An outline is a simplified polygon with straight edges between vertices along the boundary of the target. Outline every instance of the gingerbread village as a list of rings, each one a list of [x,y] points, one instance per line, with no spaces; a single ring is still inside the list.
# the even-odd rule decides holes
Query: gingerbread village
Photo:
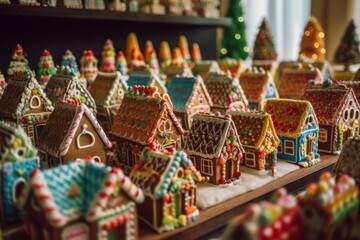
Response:
[[[202,207],[207,198],[217,199],[217,204],[237,195],[226,196],[228,192],[238,189],[249,191],[248,185],[254,185],[251,190],[263,187],[295,171],[317,171],[318,164],[340,155],[334,176],[330,173],[323,173],[317,183],[308,184],[304,192],[296,196],[279,188],[269,200],[249,205],[241,215],[229,222],[221,239],[275,239],[339,239],[344,223],[349,227],[344,236],[355,226],[359,204],[360,181],[357,170],[360,164],[358,155],[360,112],[358,80],[344,82],[334,79],[325,79],[317,60],[312,63],[300,62],[276,65],[276,52],[257,51],[252,67],[245,67],[245,63],[232,59],[202,60],[199,44],[194,43],[190,51],[186,36],[180,36],[177,46],[172,50],[167,42],[161,42],[158,55],[151,41],[147,41],[142,52],[136,34],[130,33],[126,41],[126,48],[116,53],[113,41],[106,39],[99,62],[93,50],[85,50],[77,65],[76,58],[70,50],[65,51],[60,66],[55,65],[50,51],[44,50],[41,55],[37,73],[30,69],[22,47],[18,44],[15,48],[7,74],[0,75],[0,221],[6,225],[16,222],[22,226],[28,239],[105,239],[141,239],[141,226],[145,224],[154,233],[161,234],[194,225],[207,208]],[[269,31],[268,23],[264,20],[255,41],[261,49],[261,31]]]

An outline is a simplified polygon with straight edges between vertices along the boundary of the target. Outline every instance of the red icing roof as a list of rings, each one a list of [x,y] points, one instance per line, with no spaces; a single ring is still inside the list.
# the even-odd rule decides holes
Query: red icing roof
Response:
[[[356,109],[360,109],[359,104],[355,97],[353,90],[340,85],[328,87],[327,88],[317,87],[311,87],[306,89],[304,94],[301,99],[310,101],[316,114],[318,120],[320,124],[329,125],[337,125],[345,107],[348,99],[353,97],[354,101],[353,104],[357,105]]]
[[[268,99],[264,108],[264,110],[271,115],[275,129],[278,135],[279,136],[294,137],[298,137],[301,133],[305,123],[308,113],[312,109],[310,102],[306,101],[299,100],[283,99]]]

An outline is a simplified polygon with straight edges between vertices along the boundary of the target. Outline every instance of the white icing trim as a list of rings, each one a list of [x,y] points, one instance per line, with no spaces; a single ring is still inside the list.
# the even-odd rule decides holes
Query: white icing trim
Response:
[[[37,95],[33,95],[30,99],[30,109],[36,109],[40,108],[42,104],[41,105],[41,100],[39,96]],[[34,106],[33,103],[33,101],[36,99],[38,103],[38,104]]]
[[[88,131],[87,130],[87,125],[85,124],[83,124],[82,129],[83,127],[83,131],[79,134],[78,135],[76,140],[77,148],[81,150],[82,149],[90,148],[90,147],[94,146],[96,142],[95,137],[92,132]],[[81,145],[80,139],[82,135],[86,135],[90,136],[91,140],[91,142],[89,144],[85,145]]]

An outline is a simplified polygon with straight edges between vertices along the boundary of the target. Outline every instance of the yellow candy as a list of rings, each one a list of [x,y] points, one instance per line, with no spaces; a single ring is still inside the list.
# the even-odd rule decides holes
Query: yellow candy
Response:
[[[270,209],[270,215],[272,219],[278,219],[281,215],[282,214],[281,207],[277,205],[273,205]]]
[[[32,94],[36,95],[37,93],[38,95],[38,89],[34,88],[33,90],[32,88]]]
[[[314,183],[312,183],[308,185],[306,189],[306,192],[310,195],[315,195],[317,191],[317,185]]]
[[[328,191],[329,187],[327,183],[323,181],[320,181],[318,185],[318,188],[320,192],[324,192]]]

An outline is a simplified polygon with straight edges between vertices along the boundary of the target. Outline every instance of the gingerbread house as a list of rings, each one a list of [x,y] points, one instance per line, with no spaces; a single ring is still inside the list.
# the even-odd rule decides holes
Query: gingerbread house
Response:
[[[59,103],[59,98],[64,102],[71,100],[78,101],[86,105],[90,110],[94,114],[96,114],[96,104],[93,98],[90,93],[82,83],[79,80],[75,75],[75,73],[67,67],[66,67],[61,70],[61,72],[57,74],[52,76],[45,89],[46,94],[53,103],[55,108]]]
[[[277,155],[277,149],[280,142],[279,138],[278,138],[270,115],[265,112],[244,112],[234,111],[230,113],[235,124],[242,145],[245,151],[245,153],[240,163],[245,166],[260,171],[267,170],[271,171],[271,175],[275,175],[276,171]]]
[[[210,73],[207,78],[203,79],[205,84],[213,103],[210,109],[214,112],[219,112],[223,114],[229,109],[242,111],[247,110],[248,106],[248,102],[244,92],[239,83],[238,79],[230,76],[222,72],[215,73]]]
[[[279,93],[282,98],[300,99],[304,92],[308,84],[309,80],[314,80],[317,84],[321,84],[323,82],[323,78],[318,68],[312,67],[311,65],[306,67],[300,66],[297,68],[290,68],[284,71],[280,80],[279,85]]]
[[[218,61],[220,69],[225,72],[231,71],[230,72],[232,77],[238,78],[239,79],[242,72],[244,68],[244,63],[242,60],[238,60],[229,58],[226,58]]]
[[[137,85],[148,86],[153,86],[157,87],[159,92],[162,93],[166,93],[167,91],[165,84],[160,79],[157,75],[152,73],[149,69],[133,69],[129,74],[129,79],[128,77],[127,83],[128,87],[133,87]]]
[[[112,125],[116,112],[120,105],[124,96],[127,91],[128,87],[124,77],[118,72],[113,73],[109,73],[99,72],[95,80],[91,85],[90,92],[94,99],[96,103],[97,111],[97,118],[104,131],[108,134]]]
[[[304,239],[314,240],[321,239],[350,239],[350,235],[353,227],[355,227],[359,206],[359,190],[354,179],[348,175],[344,175],[335,180],[328,171],[321,175],[318,183],[313,183],[308,185],[305,191],[300,194],[297,198],[299,206],[302,212],[306,235]]]
[[[193,69],[192,68],[193,73],[195,76],[200,75],[203,79],[207,78],[210,73],[215,73],[220,71],[220,69],[219,65],[216,61],[212,60],[200,60],[196,62],[195,61],[195,65]]]
[[[193,118],[193,122],[190,129],[183,138],[183,149],[188,155],[188,157],[200,171],[203,176],[209,177],[209,182],[213,184],[222,184],[236,182],[240,179],[240,162],[244,152],[233,121],[232,120],[230,115],[220,116],[220,114],[213,115],[207,114],[196,114]]]
[[[310,102],[302,100],[280,99],[268,99],[264,108],[264,111],[271,115],[276,132],[280,140],[280,143],[278,147],[278,158],[294,163],[298,163],[301,167],[307,167],[315,165],[320,161],[320,157],[318,153],[318,146],[319,128],[317,119],[313,108]]]
[[[89,162],[79,161],[80,162],[63,165],[42,171],[38,170],[33,171],[29,180],[29,183],[23,192],[18,204],[21,209],[26,212],[25,220],[28,231],[30,234],[29,238],[33,240],[40,239],[50,239],[54,240],[67,239],[87,239],[91,240],[104,239],[138,239],[138,231],[136,203],[140,203],[145,199],[141,189],[137,188],[119,169]]]
[[[354,178],[358,185],[360,186],[360,156],[359,152],[360,146],[360,137],[358,136],[354,136],[356,137],[350,138],[344,143],[341,153],[334,169],[334,173],[338,176],[341,176],[346,174],[352,176],[350,177]]]
[[[117,145],[118,156],[121,166],[128,174],[134,165],[138,163],[141,151],[151,143],[157,144],[159,148],[167,148],[172,147],[179,148],[181,145],[181,136],[184,131],[173,112],[171,100],[167,94],[161,96],[154,87],[134,86],[133,88],[129,88],[129,92],[125,96],[116,115],[112,126],[111,133],[114,137]]]
[[[0,116],[4,121],[16,123],[23,127],[25,131],[30,138],[33,144],[36,142],[47,120],[53,109],[53,106],[51,102],[45,94],[42,88],[34,77],[34,73],[29,70],[23,70],[25,71],[15,72],[11,80],[4,91],[2,98],[0,100]]]
[[[240,84],[245,93],[247,99],[249,103],[249,109],[262,111],[264,106],[265,100],[271,98],[278,98],[279,96],[272,77],[270,73],[265,71],[262,69],[258,70],[257,68],[253,68],[253,70],[249,70],[241,74],[240,80]]]
[[[305,230],[303,222],[303,218],[300,207],[298,205],[295,197],[286,193],[285,189],[281,188],[274,193],[270,201],[262,201],[258,203],[250,204],[243,213],[230,220],[220,240],[238,239],[245,240],[270,240],[281,239],[304,240],[305,239]]]
[[[193,115],[200,112],[206,113],[210,113],[210,109],[212,105],[212,101],[207,91],[201,76],[195,77],[174,77],[171,82],[168,89],[168,93],[170,97],[173,104],[173,111],[179,120],[184,129],[188,130],[191,126],[192,120]]]
[[[77,158],[84,158],[89,155],[93,157],[95,161],[105,163],[106,161],[106,149],[110,149],[112,145],[105,133],[91,111],[83,103],[72,101],[68,101],[67,103],[61,102],[57,105],[44,128],[40,136],[36,145],[40,151],[41,163],[42,167],[49,167],[70,162],[74,162]]]
[[[314,85],[312,81],[302,97],[303,100],[309,101],[312,105],[319,123],[319,143],[318,147],[320,152],[339,154],[342,148],[343,143],[350,137],[359,135],[360,106],[353,90],[347,87],[341,83],[329,80],[325,80],[322,85]]]
[[[195,182],[202,178],[191,162],[187,157],[186,153],[173,150],[169,152],[163,152],[146,149],[141,156],[141,160],[133,169],[130,175],[130,179],[143,190],[145,196],[145,200],[143,204],[138,206],[139,216],[144,222],[160,233],[160,232],[172,230],[178,227],[185,226],[194,221],[199,214],[196,204],[196,187]]]
[[[7,82],[5,80],[4,76],[1,72],[0,70],[0,100],[4,92],[5,87],[7,86]]]
[[[39,167],[39,160],[37,156],[37,151],[32,144],[30,139],[21,127],[0,122],[0,147],[1,145],[0,157],[0,221],[10,221],[19,218],[21,215],[20,211],[16,208],[16,203],[22,191],[31,172],[35,169]]]

